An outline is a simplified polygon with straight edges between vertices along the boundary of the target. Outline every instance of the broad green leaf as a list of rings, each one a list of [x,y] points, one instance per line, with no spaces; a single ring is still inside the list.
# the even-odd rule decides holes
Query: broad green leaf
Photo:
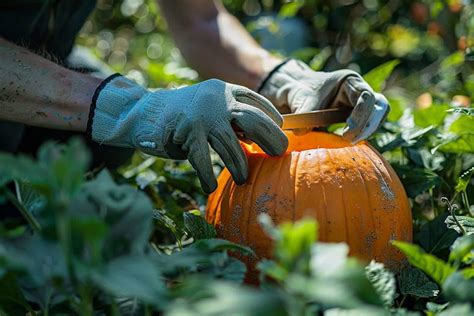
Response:
[[[241,245],[226,240],[220,239],[211,238],[199,240],[192,245],[198,249],[209,251],[222,251],[226,250],[231,251],[236,251],[240,252],[245,255],[255,255],[253,251],[248,247]]]
[[[416,245],[404,242],[398,241],[393,241],[393,245],[399,249],[407,256],[408,260],[414,267],[418,268],[423,271],[435,281],[439,284],[443,284],[448,276],[455,272],[454,268],[440,259],[432,255],[425,253],[423,249]]]
[[[468,256],[472,257],[474,254],[474,234],[470,234],[458,238],[452,245],[450,254],[449,259],[450,262],[455,262],[453,261],[462,262],[466,260],[464,259]]]
[[[249,248],[235,244],[229,241],[217,239],[202,239],[189,246],[179,251],[174,252],[170,255],[159,255],[154,257],[156,263],[166,276],[173,278],[183,274],[199,273],[208,275],[218,278],[232,280],[239,282],[243,280],[246,270],[245,265],[233,258],[228,256],[226,250],[235,251],[241,254],[247,255],[253,253]]]
[[[378,306],[383,307],[383,302],[380,296],[365,275],[363,267],[357,262],[349,259],[344,267],[329,276],[317,277],[309,277],[302,274],[290,274],[285,283],[287,290],[300,296],[305,297],[307,301],[312,301],[320,303],[326,307],[353,308],[359,307],[365,305]]]
[[[153,216],[151,203],[148,197],[142,192],[129,185],[123,184],[119,185],[114,182],[109,172],[104,170],[94,179],[83,184],[73,200],[69,209],[72,219],[84,220],[90,224],[90,219],[100,217],[102,222],[107,224],[107,235],[104,239],[104,256],[109,257],[121,256],[127,253],[142,253],[147,246],[149,237],[151,233]],[[87,233],[95,234],[93,232],[88,232],[87,227],[92,227],[86,224],[83,231],[75,231],[87,241]],[[102,225],[96,221],[94,221],[97,228]]]
[[[426,307],[428,311],[434,313],[438,313],[442,311],[448,307],[449,305],[449,303],[442,304],[438,304],[433,302],[427,302]]]
[[[443,295],[449,300],[456,302],[474,302],[474,279],[468,279],[464,277],[462,273],[458,271],[449,276],[443,284]]]
[[[310,257],[311,248],[317,238],[317,223],[313,220],[301,220],[294,223],[283,223],[277,227],[281,234],[281,239],[276,242],[274,254],[275,260],[279,263],[287,267],[293,267],[300,264],[298,261],[300,259],[304,261]]]
[[[390,96],[391,97],[387,97],[388,100],[390,105],[390,110],[387,116],[387,121],[390,122],[396,122],[401,118],[406,107],[406,106],[402,100],[398,98]]]
[[[282,5],[282,6],[278,14],[279,16],[284,17],[291,17],[295,16],[298,12],[298,11],[305,3],[306,2],[301,0],[297,0]]]
[[[435,127],[441,126],[443,122],[448,113],[447,110],[451,108],[449,105],[443,104],[434,104],[428,108],[422,109],[417,109],[413,111],[413,115],[415,124],[420,127],[437,126]]]
[[[467,279],[474,279],[474,267],[470,268],[466,268],[458,271]]]
[[[4,312],[13,315],[24,315],[28,313],[34,314],[35,313],[31,306],[27,302],[17,283],[17,279],[13,273],[8,273],[0,279],[0,305]]]
[[[374,68],[363,76],[364,80],[373,88],[375,92],[381,92],[383,85],[390,75],[395,67],[399,64],[399,60],[392,60]]]
[[[474,116],[462,115],[457,120],[453,122],[449,128],[449,131],[455,133],[460,134],[468,132],[470,133],[474,133]]]
[[[383,302],[385,307],[389,307],[393,305],[394,300],[396,297],[396,282],[394,274],[384,267],[384,265],[376,262],[372,260],[369,265],[366,266],[365,271],[366,275],[368,279],[372,284],[375,289],[380,296]]]
[[[456,52],[448,56],[441,62],[440,69],[439,71],[442,72],[451,70],[453,68],[458,67],[462,65],[464,61],[464,56],[463,52],[459,51]]]
[[[183,213],[184,218],[184,222],[185,228],[189,235],[195,240],[213,238],[215,238],[217,234],[213,226],[208,223],[202,216],[194,214],[190,212]]]
[[[470,316],[474,315],[474,310],[469,303],[464,303],[466,304],[453,304],[455,305],[450,304],[450,306],[446,309],[441,312],[441,313],[437,314],[437,316]]]
[[[468,234],[474,234],[474,218],[466,216],[456,216],[457,221],[464,229],[464,231]],[[463,232],[454,219],[451,215],[446,218],[445,222],[448,228],[451,229],[455,230],[458,234],[462,234]]]
[[[448,228],[445,223],[446,218],[448,213],[443,213],[437,217],[433,220],[429,221],[422,225],[419,231],[415,236],[416,243],[422,246],[425,251],[434,254],[439,253],[449,248],[454,241],[458,238],[458,234],[454,231]]]
[[[347,244],[343,243],[327,243],[319,242],[314,244],[311,250],[311,258],[310,265],[312,274],[316,276],[329,276],[334,274],[338,272],[338,270],[343,269],[347,261],[349,252],[349,248]]]
[[[166,315],[170,316],[201,315],[241,315],[252,316],[268,315],[283,316],[289,314],[280,293],[276,291],[263,291],[248,287],[242,287],[232,283],[199,278],[187,278],[177,290],[176,295],[179,299],[175,300],[167,310]]]
[[[437,186],[441,183],[441,179],[438,174],[432,171],[425,169],[415,168],[408,166],[394,164],[393,166],[403,184],[408,196],[414,198],[418,195],[424,192]]]
[[[449,153],[464,154],[470,154],[474,153],[474,133],[461,133],[459,134],[440,146],[439,145],[439,150],[445,152]]]
[[[453,133],[455,136],[451,138],[439,147],[440,150],[445,152],[460,153],[474,153],[474,116],[463,115],[453,122],[449,128],[449,132]]]
[[[136,298],[129,298],[125,297],[127,298],[117,298],[115,299],[115,303],[120,314],[118,315],[125,316],[140,316],[145,315],[145,307],[143,302]]]
[[[126,256],[119,257],[107,263],[105,267],[91,271],[93,280],[95,285],[111,295],[118,297],[135,297],[147,303],[157,306],[164,306],[168,299],[166,296],[166,289],[157,266],[152,259],[142,256]]]
[[[333,308],[329,309],[324,312],[324,316],[382,316],[386,315],[387,316],[391,315],[388,311],[381,308],[371,307],[357,307],[359,308],[349,309]]]
[[[428,298],[437,296],[439,293],[439,289],[436,283],[432,282],[421,270],[413,268],[408,268],[403,270],[402,270],[398,278],[399,287],[402,295],[411,295],[417,297]]]

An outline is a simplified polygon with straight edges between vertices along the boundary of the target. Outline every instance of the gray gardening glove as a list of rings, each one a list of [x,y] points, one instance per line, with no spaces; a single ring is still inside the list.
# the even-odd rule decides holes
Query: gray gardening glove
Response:
[[[367,138],[378,129],[385,118],[389,110],[388,102],[384,96],[374,92],[358,73],[350,70],[340,70],[332,72],[320,72],[314,71],[301,61],[291,59],[276,67],[263,82],[258,91],[275,105],[281,113],[301,113],[329,108],[352,107],[352,112],[347,121],[347,126],[343,135],[354,143]]]
[[[213,172],[208,143],[219,154],[237,184],[244,184],[248,173],[248,162],[231,124],[245,133],[245,137],[255,142],[268,154],[274,156],[284,154],[288,144],[287,138],[280,128],[283,118],[268,100],[247,88],[231,84],[218,80],[210,80],[184,88],[151,92],[124,77],[115,75],[107,79],[97,90],[93,100],[88,126],[89,133],[94,141],[103,144],[125,147],[137,148],[149,154],[174,159],[188,159],[197,171],[203,190],[209,193],[216,189],[217,183]]]

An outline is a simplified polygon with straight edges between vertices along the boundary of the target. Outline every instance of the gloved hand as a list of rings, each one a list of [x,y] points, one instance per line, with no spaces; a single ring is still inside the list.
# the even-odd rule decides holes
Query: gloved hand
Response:
[[[332,72],[316,72],[301,61],[290,59],[275,68],[262,83],[258,91],[275,105],[281,113],[301,113],[329,108],[350,107],[354,108],[348,120],[344,136],[354,142],[367,138],[376,131],[385,118],[389,110],[388,102],[384,96],[374,92],[358,73],[350,70],[340,70]]]
[[[94,95],[88,125],[88,130],[93,140],[102,144],[124,147],[136,148],[153,155],[176,159],[188,159],[196,170],[204,191],[211,192],[218,186],[213,171],[208,144],[209,143],[220,156],[237,184],[244,184],[248,173],[248,165],[247,160],[232,126],[233,123],[244,132],[246,137],[255,142],[268,154],[274,156],[284,154],[288,145],[287,138],[279,127],[282,123],[282,117],[268,100],[247,88],[230,84],[214,79],[184,88],[151,92],[124,77],[114,75],[103,82]]]

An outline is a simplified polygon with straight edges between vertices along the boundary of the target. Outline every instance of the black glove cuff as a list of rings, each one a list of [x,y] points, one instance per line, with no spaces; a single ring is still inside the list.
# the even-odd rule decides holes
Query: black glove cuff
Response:
[[[275,72],[276,72],[283,66],[292,59],[290,58],[289,58],[285,60],[272,69],[261,83],[257,89],[256,92],[259,93],[261,92],[265,85]]]
[[[86,137],[88,137],[91,141],[92,139],[92,129],[94,114],[95,114],[96,104],[98,97],[100,93],[103,89],[110,81],[119,76],[122,74],[116,73],[104,79],[101,83],[96,89],[93,96],[89,112],[87,125],[86,130]]]

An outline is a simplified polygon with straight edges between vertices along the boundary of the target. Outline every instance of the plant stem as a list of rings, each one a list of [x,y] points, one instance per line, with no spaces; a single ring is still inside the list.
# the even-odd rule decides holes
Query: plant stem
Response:
[[[30,213],[11,191],[6,186],[3,190],[6,197],[19,211],[31,227],[37,234],[41,231],[41,227],[37,220],[33,217]]]
[[[404,295],[400,302],[398,306],[400,309],[403,305],[403,304],[405,301],[407,297],[407,295]]]

